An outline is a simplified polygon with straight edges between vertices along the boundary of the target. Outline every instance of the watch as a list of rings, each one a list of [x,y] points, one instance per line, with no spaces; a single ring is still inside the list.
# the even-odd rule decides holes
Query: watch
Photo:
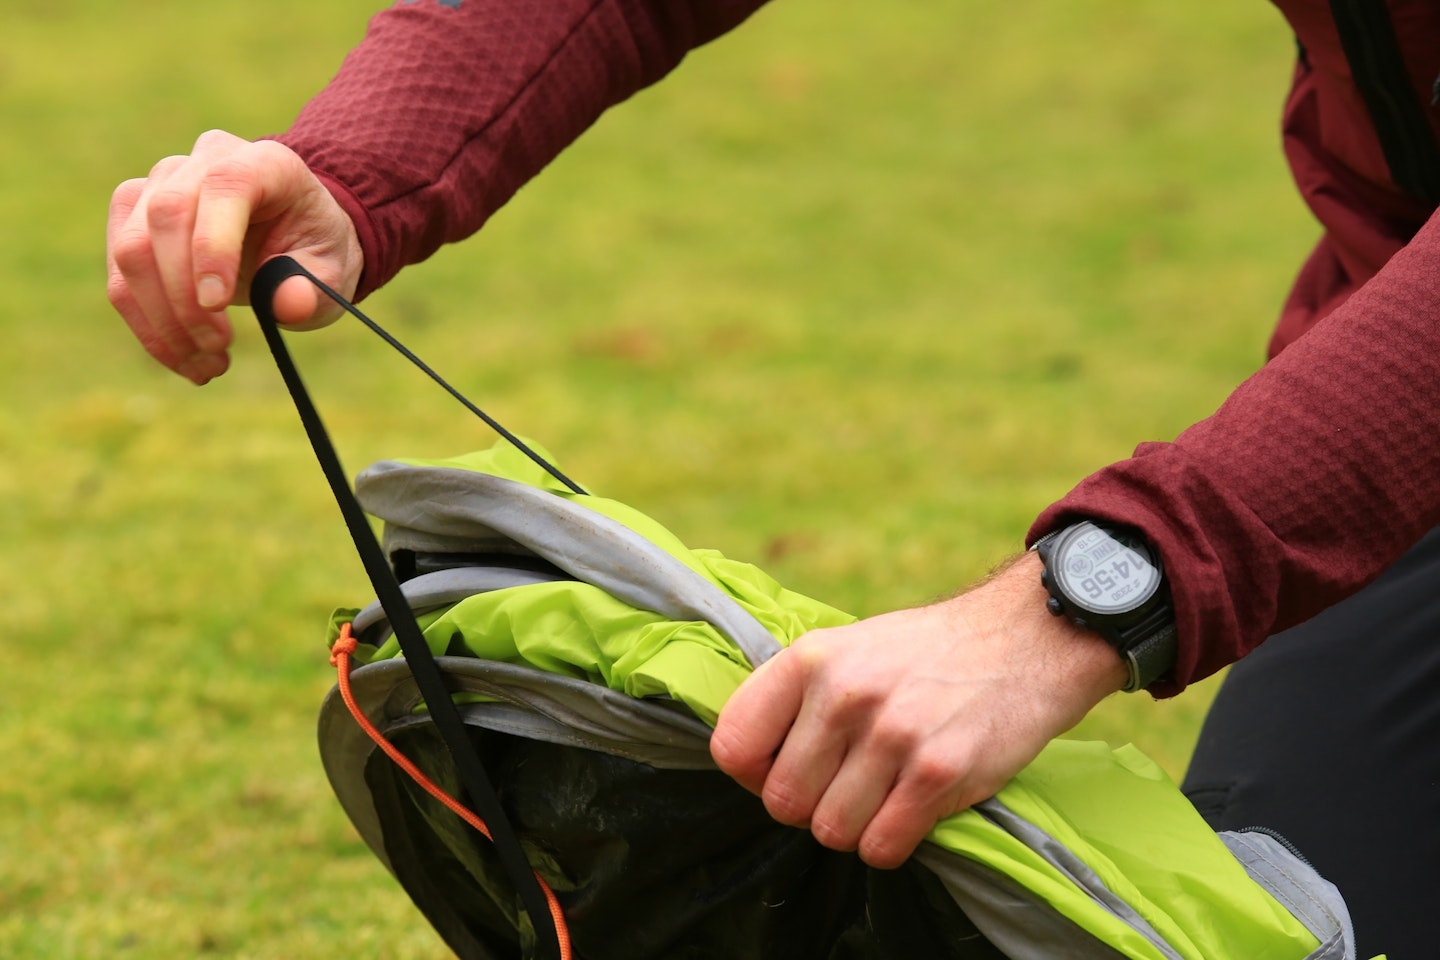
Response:
[[[1176,631],[1174,611],[1160,556],[1138,531],[1087,519],[1047,535],[1034,544],[1043,565],[1041,580],[1049,595],[1046,608],[1055,616],[1065,616],[1078,625],[1100,634],[1124,658],[1130,675],[1125,690],[1131,692],[1144,688],[1173,670],[1176,652]]]

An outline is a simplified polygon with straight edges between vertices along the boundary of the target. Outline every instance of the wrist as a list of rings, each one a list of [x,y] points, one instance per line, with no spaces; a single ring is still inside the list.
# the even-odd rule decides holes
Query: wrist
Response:
[[[975,588],[948,601],[956,618],[951,625],[958,633],[989,634],[994,636],[1008,686],[1031,688],[1045,704],[1036,703],[1036,709],[1057,714],[1050,736],[1058,735],[1081,718],[1092,706],[1125,686],[1129,672],[1119,652],[1094,631],[1084,629],[1068,619],[1053,617],[1046,608],[1048,594],[1041,582],[1042,563],[1034,551],[1027,551]]]
[[[1040,581],[1047,595],[1045,606],[1050,614],[1096,635],[1117,651],[1127,667],[1126,692],[1144,689],[1173,671],[1176,652],[1176,622],[1164,565],[1158,552],[1139,530],[1099,520],[1081,520],[1037,540],[1032,552],[1037,555],[1042,568]]]
[[[1050,597],[1042,581],[1043,564],[1035,551],[1026,551],[1005,573],[1006,578],[1014,578],[1013,586],[1026,611],[1024,622],[1032,643],[1045,659],[1046,669],[1074,684],[1077,688],[1092,692],[1094,702],[1125,688],[1129,673],[1127,666],[1119,651],[1096,632],[1078,625],[1068,618],[1052,616],[1046,604]]]

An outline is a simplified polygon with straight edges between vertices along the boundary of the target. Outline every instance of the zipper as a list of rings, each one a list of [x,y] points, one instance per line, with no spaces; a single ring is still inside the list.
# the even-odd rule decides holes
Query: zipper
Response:
[[[1385,3],[1380,0],[1330,0],[1330,6],[1352,77],[1366,105],[1395,184],[1413,197],[1432,205],[1440,203],[1440,153],[1428,121],[1410,85]]]
[[[1247,826],[1230,831],[1236,834],[1258,834],[1269,838],[1276,842],[1292,856],[1306,867],[1313,871],[1323,880],[1323,876],[1310,860],[1301,852],[1295,844],[1286,837],[1272,828],[1260,826]],[[1357,941],[1355,937],[1353,919],[1347,929],[1349,937],[1348,941],[1351,951]],[[1352,956],[1352,952],[1345,955]]]
[[[1235,829],[1233,833],[1246,834],[1257,834],[1265,836],[1280,844],[1285,850],[1311,870],[1316,868],[1293,842],[1272,828],[1260,826],[1248,826]]]

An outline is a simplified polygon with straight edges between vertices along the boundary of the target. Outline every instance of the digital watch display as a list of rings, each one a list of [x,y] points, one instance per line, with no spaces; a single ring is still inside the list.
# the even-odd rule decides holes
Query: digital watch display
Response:
[[[1078,530],[1062,544],[1058,544],[1051,564],[1053,577],[1069,597],[1080,601],[1087,610],[1103,614],[1124,613],[1144,605],[1161,586],[1161,573],[1148,546],[1136,538],[1109,533],[1089,523],[1089,530]]]
[[[1056,616],[1065,616],[1081,627],[1097,632],[1116,648],[1128,665],[1130,675],[1126,690],[1135,690],[1149,685],[1172,668],[1175,654],[1175,618],[1160,556],[1138,532],[1089,521],[1082,521],[1042,538],[1035,546],[1043,562],[1042,583],[1048,592],[1047,609]]]

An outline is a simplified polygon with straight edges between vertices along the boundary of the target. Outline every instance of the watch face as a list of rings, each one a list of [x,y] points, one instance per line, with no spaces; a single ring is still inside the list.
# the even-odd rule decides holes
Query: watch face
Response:
[[[1139,607],[1155,593],[1161,583],[1161,574],[1148,547],[1144,543],[1120,534],[1113,534],[1087,522],[1079,525],[1059,542],[1051,569],[1060,587],[1070,599],[1091,612],[1105,614],[1122,614]]]

